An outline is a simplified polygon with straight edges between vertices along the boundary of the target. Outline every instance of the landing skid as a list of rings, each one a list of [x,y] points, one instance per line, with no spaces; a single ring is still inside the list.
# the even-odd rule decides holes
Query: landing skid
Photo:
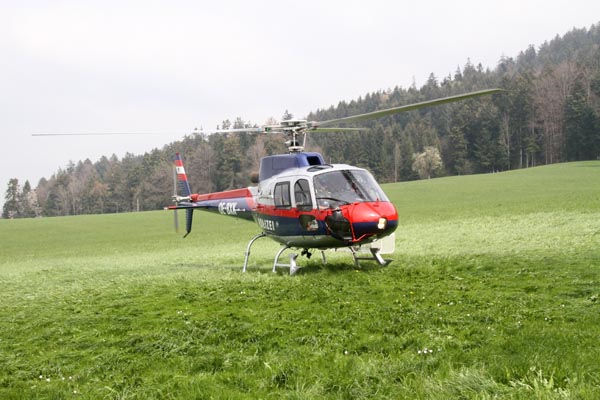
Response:
[[[289,263],[279,262],[280,257],[284,251],[291,248],[291,246],[283,245],[277,253],[274,260],[272,272],[276,273],[278,267],[289,268],[290,272],[290,275],[294,275],[300,267],[298,266],[296,260],[299,254],[291,253],[289,257]],[[353,257],[356,267],[361,269],[360,261],[375,261],[382,266],[386,266],[393,260],[383,259],[378,248],[370,248],[371,256],[369,257],[359,257],[357,251],[353,247],[349,247]],[[266,233],[264,232],[252,238],[248,244],[247,248],[242,272],[246,272],[251,248],[255,241],[263,237],[267,237]],[[327,262],[325,252],[321,249],[322,260],[325,265]],[[308,257],[311,257],[306,248],[303,254],[308,253]]]
[[[290,275],[294,275],[299,267],[297,266],[296,259],[299,255],[294,253],[290,254],[290,260],[289,264],[278,262],[281,255],[285,250],[291,248],[288,246],[283,246],[276,255],[275,260],[273,266],[273,272],[276,272],[276,267],[285,267],[290,269]],[[248,244],[247,249],[245,254],[245,258],[242,272],[246,272],[249,258],[250,254],[250,250],[255,241],[263,237],[267,237],[266,233],[262,233],[252,238]]]
[[[370,248],[371,257],[359,257],[355,249],[351,247],[349,247],[354,259],[357,268],[361,268],[359,262],[360,260],[371,261],[376,261],[379,265],[383,266],[387,266],[392,260],[387,259],[383,259],[380,253],[378,248]]]
[[[291,247],[286,246],[282,246],[281,248],[276,255],[275,260],[273,266],[273,271],[275,274],[277,266],[278,267],[290,268],[290,275],[291,275],[295,274],[298,268],[296,261],[298,254],[292,253],[290,255],[290,259],[289,264],[279,262],[279,259],[282,253],[286,250],[290,248]]]

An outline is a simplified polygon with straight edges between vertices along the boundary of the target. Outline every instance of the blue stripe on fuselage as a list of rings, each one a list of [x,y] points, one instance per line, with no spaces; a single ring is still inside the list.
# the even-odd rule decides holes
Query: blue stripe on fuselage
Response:
[[[191,207],[220,214],[249,220],[253,219],[252,211],[245,197],[241,197],[239,198],[221,199],[211,200],[207,200],[189,203]]]
[[[262,229],[268,233],[279,236],[308,236],[325,235],[327,232],[324,221],[317,220],[318,224],[318,229],[314,230],[310,230],[304,229],[301,225],[299,217],[294,217],[278,216],[269,214],[255,213],[255,220],[260,227]]]

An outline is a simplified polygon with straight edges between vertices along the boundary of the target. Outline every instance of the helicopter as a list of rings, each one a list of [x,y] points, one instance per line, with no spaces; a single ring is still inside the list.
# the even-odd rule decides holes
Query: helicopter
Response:
[[[347,249],[351,253],[356,267],[360,269],[360,261],[373,260],[383,267],[391,261],[382,257],[395,251],[394,233],[399,223],[398,212],[372,175],[366,169],[344,164],[327,164],[320,153],[304,151],[308,132],[360,131],[365,129],[340,127],[336,125],[375,119],[394,114],[500,92],[502,89],[493,88],[325,121],[310,121],[299,119],[284,120],[277,124],[257,127],[214,131],[222,133],[246,132],[250,133],[287,134],[288,153],[262,157],[258,177],[254,182],[257,186],[204,194],[192,193],[181,155],[177,152],[174,159],[174,205],[166,206],[164,210],[173,210],[177,227],[177,210],[185,210],[186,238],[192,230],[193,214],[195,209],[256,222],[260,232],[248,241],[242,271],[246,273],[252,245],[260,238],[268,237],[281,245],[274,258],[272,271],[276,272],[278,267],[288,268],[291,276],[299,270],[297,260],[299,254],[310,258],[313,250],[320,251],[325,264],[326,260],[325,250]],[[288,261],[279,261],[285,250],[291,250]]]

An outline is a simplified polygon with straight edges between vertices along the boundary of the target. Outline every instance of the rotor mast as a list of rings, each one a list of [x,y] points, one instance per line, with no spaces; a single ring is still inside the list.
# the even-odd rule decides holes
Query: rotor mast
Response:
[[[278,128],[283,132],[288,135],[288,139],[285,143],[288,148],[288,153],[295,153],[304,151],[306,140],[306,136],[307,130],[311,129],[312,123],[309,123],[305,120],[296,120],[292,119],[282,121]],[[302,143],[299,143],[301,139]]]

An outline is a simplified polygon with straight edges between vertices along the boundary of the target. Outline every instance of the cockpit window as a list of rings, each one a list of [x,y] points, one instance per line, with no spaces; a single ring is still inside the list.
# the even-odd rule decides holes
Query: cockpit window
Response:
[[[277,208],[291,208],[290,193],[290,182],[282,182],[277,184],[276,185],[274,191],[274,203]]]
[[[389,201],[387,197],[374,179],[367,171],[361,170],[343,170],[339,171],[333,171],[321,174],[314,177],[315,194],[319,207],[329,207],[336,206],[358,202]]]
[[[294,186],[294,195],[296,206],[299,210],[304,211],[312,209],[312,201],[311,197],[309,184],[308,180],[304,179],[299,179]]]

